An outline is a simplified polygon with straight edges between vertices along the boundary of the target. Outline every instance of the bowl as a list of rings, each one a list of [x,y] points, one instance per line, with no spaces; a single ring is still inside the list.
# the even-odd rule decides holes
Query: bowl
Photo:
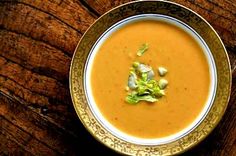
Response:
[[[130,155],[172,155],[181,153],[196,145],[206,137],[211,132],[221,119],[226,109],[230,94],[231,82],[231,70],[229,60],[224,46],[220,38],[214,29],[200,15],[181,5],[172,2],[158,1],[136,1],[119,6],[106,13],[97,20],[86,32],[78,44],[72,60],[70,72],[70,90],[73,103],[77,114],[81,121],[90,133],[99,141],[108,147],[119,153]],[[210,69],[210,85],[209,96],[203,109],[196,119],[186,128],[174,134],[163,138],[151,139],[140,138],[129,135],[121,131],[108,122],[99,110],[92,95],[90,79],[93,61],[95,56],[103,42],[114,32],[126,25],[141,20],[154,20],[169,23],[183,30],[195,39],[202,48]]]

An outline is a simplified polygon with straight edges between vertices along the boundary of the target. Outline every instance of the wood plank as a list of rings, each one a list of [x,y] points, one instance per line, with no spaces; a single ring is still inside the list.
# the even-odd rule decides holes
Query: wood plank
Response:
[[[68,97],[69,97],[69,93],[67,89],[61,84],[54,79],[53,79],[49,77],[43,76],[33,73],[30,71],[25,69],[19,65],[12,62],[2,57],[0,57],[0,76],[5,78],[6,82],[10,81],[12,86],[8,85],[6,84],[8,83],[2,83],[2,86],[6,88],[12,88],[12,92],[16,91],[16,88],[22,88],[22,91],[30,92],[33,95],[39,96],[39,98],[35,99],[34,97],[28,96],[24,96],[24,92],[15,92],[15,94],[19,96],[27,102],[29,103],[43,105],[47,105],[50,103],[49,98],[50,97],[54,99],[63,100],[65,100],[67,96]]]
[[[78,41],[81,36],[80,32],[70,27],[64,23],[53,16],[29,6],[21,3],[3,3],[3,1],[0,1],[0,28],[1,28],[24,35],[32,39],[44,42],[46,44],[48,44],[63,51],[69,55],[72,56],[73,53]],[[46,3],[42,3],[42,5],[44,4]],[[50,8],[47,9],[50,10]]]
[[[48,3],[44,3],[40,0],[4,0],[4,2],[9,2],[13,4],[18,3],[30,6],[31,7],[35,9],[33,10],[38,10],[52,16],[57,19],[64,23],[69,27],[73,29],[82,33],[84,33],[91,23],[97,18],[94,14],[90,12],[85,8],[83,6],[78,0],[51,0],[46,2]]]
[[[76,130],[76,133],[72,134],[68,130],[58,127],[52,123],[42,116],[21,104],[15,101],[9,99],[5,97],[0,94],[0,117],[3,116],[6,123],[5,124],[3,132],[7,130],[19,139],[14,140],[23,143],[27,140],[34,140],[33,144],[43,144],[47,147],[42,147],[41,151],[42,150],[50,150],[45,148],[48,147],[57,153],[64,155],[79,155],[82,153],[86,153],[89,155],[96,153],[100,153],[102,155],[107,155],[114,154],[114,152],[109,150],[104,146],[95,140],[86,130],[82,125],[76,117],[76,122],[67,121],[73,123],[72,126],[69,122],[69,124],[72,128]],[[89,147],[94,150],[89,150],[83,147]],[[29,149],[32,150],[37,150],[30,146]],[[22,146],[25,150],[26,150],[26,146]],[[8,152],[13,152],[10,148]],[[0,120],[1,121],[3,124],[3,120]],[[27,137],[30,138],[32,139],[27,139]]]
[[[21,66],[14,63],[0,56],[0,91],[9,96],[20,101],[23,105],[31,107],[34,111],[39,113],[47,118],[47,120],[55,124],[60,127],[62,127],[72,133],[74,133],[77,129],[72,126],[77,119],[71,101],[70,97],[69,90],[65,88],[62,84],[59,83],[54,79],[39,75],[27,70]]]
[[[20,155],[29,156],[33,156],[33,154],[25,150],[13,140],[12,140],[6,135],[0,134],[0,141],[1,139],[0,148],[0,155],[3,156],[7,156],[11,155],[16,156]]]
[[[0,31],[0,40],[2,41],[0,44],[0,56],[4,57],[22,66],[27,69],[42,75],[56,79],[64,83],[67,81],[68,77],[69,70],[71,58],[62,52],[62,51],[55,48],[49,45],[39,41],[33,40],[20,34],[17,34],[3,29],[1,30]]]
[[[51,156],[58,155],[60,154],[48,147],[44,144],[38,140],[34,138],[29,134],[25,132],[5,119],[3,119],[2,124],[3,131],[2,135],[4,135],[8,140],[7,144],[5,145],[6,147],[5,151],[8,151],[10,147],[11,148],[16,148],[13,151],[12,149],[10,150],[14,153],[11,154],[20,154],[22,151],[22,154],[26,154],[27,153],[31,155],[49,155]],[[19,147],[24,150],[18,151]]]
[[[135,0],[94,0],[96,1],[92,0],[81,0],[83,1],[98,13],[101,15],[113,8],[122,4],[133,1]]]
[[[48,119],[34,112],[28,108],[21,104],[17,102],[6,98],[1,95],[0,96],[0,113],[4,118],[6,120],[9,122],[7,127],[3,128],[3,132],[5,128],[5,131],[9,129],[9,132],[13,135],[19,131],[18,129],[20,129],[25,136],[22,136],[22,138],[19,138],[20,136],[15,136],[18,137],[18,142],[19,141],[24,142],[22,139],[29,137],[33,137],[41,143],[46,145],[52,149],[57,151],[62,154],[68,153],[72,146],[74,145],[67,144],[69,145],[65,145],[63,144],[68,143],[76,138],[76,136],[71,134],[63,129],[55,125],[48,121]],[[10,123],[11,125],[12,123],[13,127],[9,127]],[[75,151],[71,149],[72,153]],[[76,129],[76,126],[72,127]],[[6,122],[5,120],[5,124],[7,124]],[[3,126],[4,127],[4,123]]]

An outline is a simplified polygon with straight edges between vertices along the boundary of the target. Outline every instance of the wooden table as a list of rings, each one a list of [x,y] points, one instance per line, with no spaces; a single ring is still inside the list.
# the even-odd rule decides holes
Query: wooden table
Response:
[[[118,155],[97,142],[84,128],[75,113],[71,100],[69,90],[68,81],[70,62],[75,48],[82,35],[91,24],[102,14],[112,8],[130,0],[19,0],[1,0],[0,3],[0,105],[0,155],[78,155],[84,152],[91,154],[95,152],[101,155]],[[231,61],[233,78],[231,98],[226,112],[223,119],[213,132],[204,141],[184,155],[197,155],[208,156],[213,155],[232,156],[236,155],[236,0],[173,0],[192,9],[209,21],[219,34],[226,46]],[[92,150],[86,150],[88,146]]]

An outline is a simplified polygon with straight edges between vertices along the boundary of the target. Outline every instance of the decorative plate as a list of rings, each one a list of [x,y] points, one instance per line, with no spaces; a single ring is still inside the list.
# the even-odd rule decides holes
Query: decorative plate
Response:
[[[223,115],[226,109],[230,95],[231,85],[231,73],[229,60],[224,46],[220,38],[214,29],[210,25],[209,23],[196,13],[189,9],[181,5],[172,2],[160,1],[137,1],[122,5],[111,10],[99,18],[86,32],[78,44],[73,57],[70,70],[70,90],[73,103],[77,114],[80,119],[89,132],[99,141],[108,147],[119,153],[130,155],[172,155],[179,154],[191,148],[196,145],[201,141],[216,127]],[[217,78],[215,90],[215,95],[212,103],[204,117],[193,129],[184,135],[170,142],[166,143],[150,145],[144,144],[138,144],[121,138],[110,131],[106,128],[94,114],[92,109],[89,104],[86,94],[85,77],[85,71],[88,57],[99,38],[111,27],[125,19],[143,15],[155,15],[169,17],[177,20],[185,24],[196,32],[204,40],[208,47],[213,58],[216,71],[215,73]]]

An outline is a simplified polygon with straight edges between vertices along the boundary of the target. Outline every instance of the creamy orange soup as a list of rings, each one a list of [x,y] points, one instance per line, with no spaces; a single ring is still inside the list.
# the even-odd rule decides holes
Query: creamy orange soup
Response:
[[[99,109],[105,118],[115,127],[126,134],[141,138],[156,138],[165,137],[176,133],[182,130],[192,123],[203,109],[208,97],[210,78],[208,63],[203,51],[197,42],[191,36],[181,29],[173,25],[164,22],[148,20],[149,21],[140,21],[128,24],[111,34],[104,42],[97,53],[93,62],[92,69],[91,78],[92,94]],[[126,88],[130,68],[135,60],[152,66],[155,71],[155,77],[158,81],[160,78],[156,71],[158,67],[163,66],[169,70],[165,78],[169,83],[166,89],[166,95],[154,103],[142,102],[134,105],[126,103],[125,98],[127,94]],[[149,50],[141,57],[137,57],[137,51],[142,43],[149,43]]]

